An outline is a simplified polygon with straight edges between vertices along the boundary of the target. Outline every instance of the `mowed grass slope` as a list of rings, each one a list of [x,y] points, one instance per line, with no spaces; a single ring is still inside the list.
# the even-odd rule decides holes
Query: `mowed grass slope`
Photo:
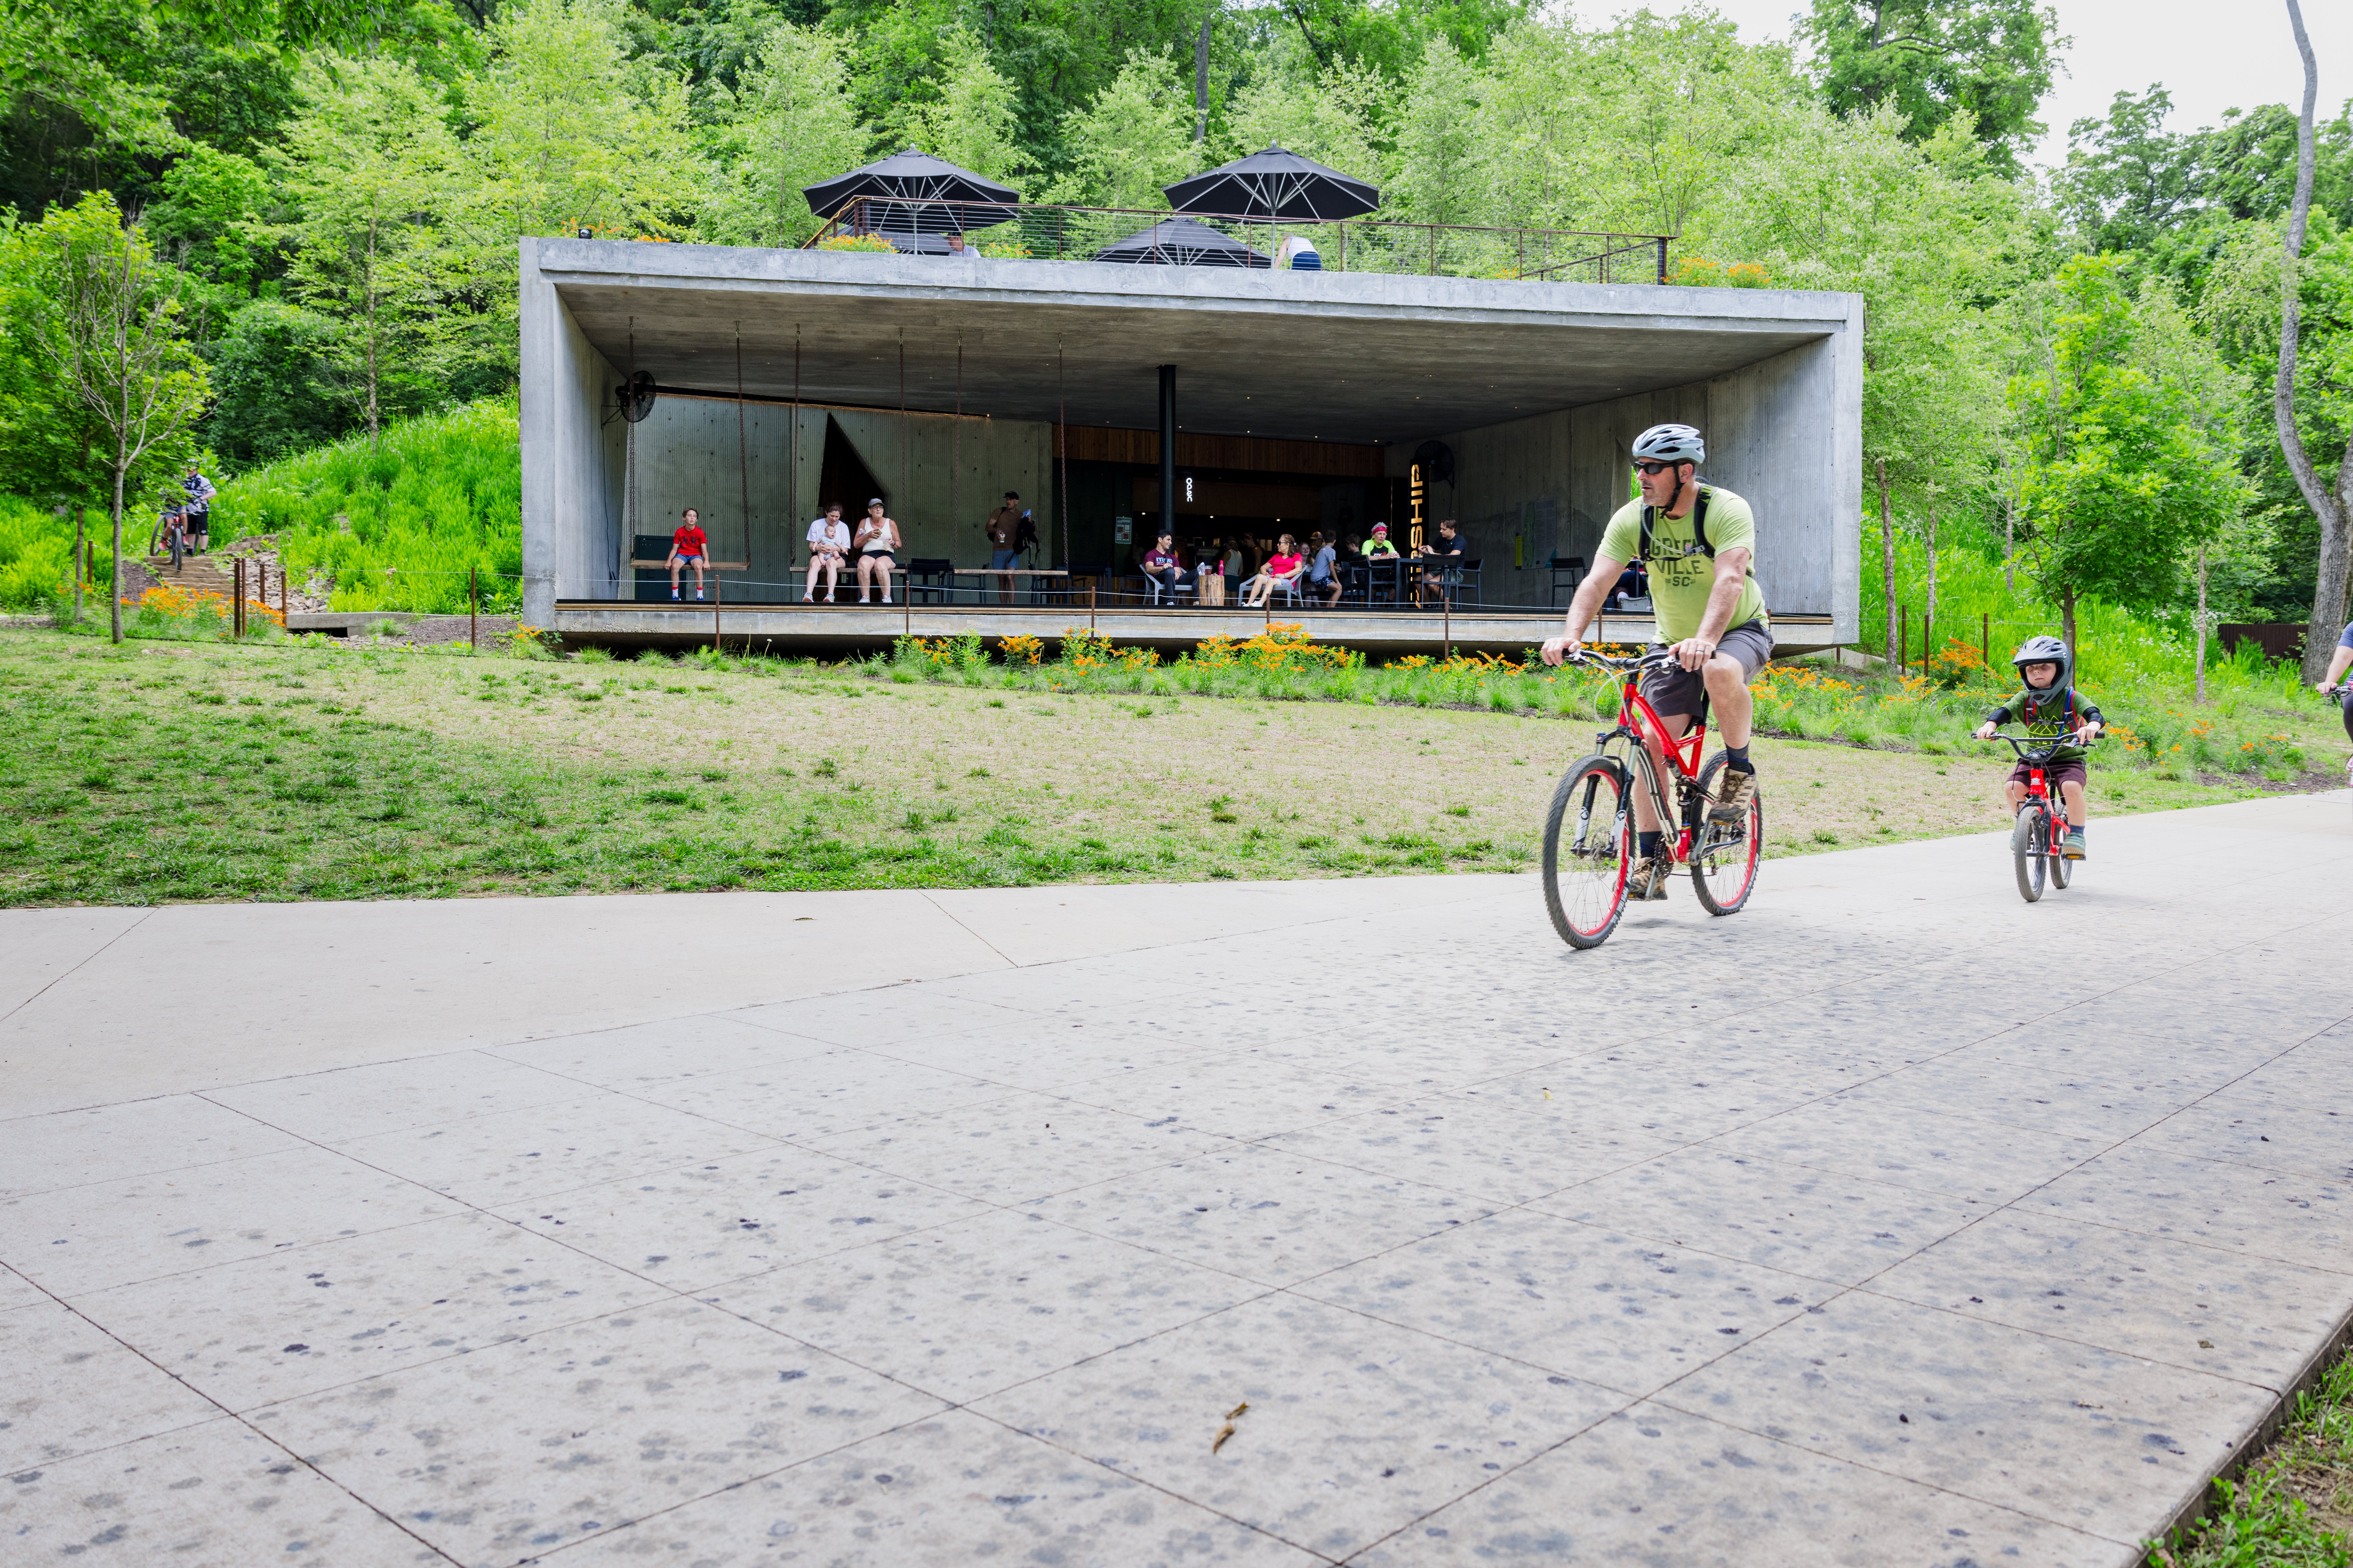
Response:
[[[1392,705],[1071,693],[898,682],[857,669],[759,662],[753,672],[660,660],[585,663],[287,646],[153,645],[117,650],[51,633],[0,633],[0,903],[442,896],[512,892],[1003,885],[1067,880],[1182,880],[1530,868],[1554,780],[1594,742],[1595,720]],[[1998,760],[1759,741],[1770,854],[2001,827]],[[2201,804],[2253,792],[2122,773],[2094,776],[2101,811]]]

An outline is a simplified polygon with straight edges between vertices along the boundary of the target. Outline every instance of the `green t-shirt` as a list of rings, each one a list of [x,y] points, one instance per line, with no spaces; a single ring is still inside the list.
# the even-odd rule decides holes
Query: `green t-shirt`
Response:
[[[1697,635],[1715,581],[1715,562],[1698,548],[1693,517],[1672,518],[1662,512],[1653,519],[1651,558],[1647,563],[1655,618],[1662,641],[1678,642]],[[1722,487],[1704,486],[1707,502],[1706,529],[1709,543],[1719,552],[1737,546],[1755,551],[1755,520],[1746,500]],[[1609,521],[1599,547],[1599,555],[1620,562],[1632,562],[1640,552],[1643,504],[1638,497],[1620,509]],[[1763,598],[1751,569],[1726,628],[1767,618]]]
[[[2105,722],[2098,708],[2075,687],[2038,689],[2025,687],[2003,704],[1989,711],[1986,721],[1999,725],[2017,722],[2026,730],[2029,739],[2048,741],[2067,734],[2085,721]],[[2051,759],[2054,763],[2082,762],[2087,757],[2084,747],[2070,742],[2054,747]]]

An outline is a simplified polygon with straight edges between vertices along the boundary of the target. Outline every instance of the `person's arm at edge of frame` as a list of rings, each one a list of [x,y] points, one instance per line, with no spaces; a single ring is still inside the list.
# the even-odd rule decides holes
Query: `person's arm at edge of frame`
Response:
[[[1716,652],[1745,587],[1752,553],[1746,546],[1732,546],[1720,551],[1715,560],[1715,581],[1699,626],[1694,636],[1677,644],[1671,649],[1684,670],[1698,672]]]
[[[1625,563],[1597,553],[1593,569],[1578,586],[1567,609],[1563,635],[1548,640],[1541,647],[1541,657],[1547,665],[1559,666],[1567,651],[1581,645],[1585,632],[1598,613],[1602,600],[1624,569]]]
[[[2349,625],[2340,638],[2339,644],[2333,651],[2326,678],[2314,687],[2315,692],[2325,695],[2343,679],[2348,668],[2353,666],[2353,645],[2348,645],[2345,637],[2353,636],[2353,625]]]

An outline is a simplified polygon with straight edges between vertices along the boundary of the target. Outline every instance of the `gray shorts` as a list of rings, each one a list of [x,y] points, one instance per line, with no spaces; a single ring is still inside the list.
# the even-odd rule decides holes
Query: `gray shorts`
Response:
[[[1640,688],[1641,695],[1662,717],[1695,715],[1704,709],[1705,691],[1703,673],[1675,668],[1645,674]],[[1745,681],[1752,681],[1772,657],[1773,641],[1768,626],[1763,620],[1752,620],[1726,630],[1716,650],[1739,661]],[[1669,645],[1651,644],[1654,652]]]

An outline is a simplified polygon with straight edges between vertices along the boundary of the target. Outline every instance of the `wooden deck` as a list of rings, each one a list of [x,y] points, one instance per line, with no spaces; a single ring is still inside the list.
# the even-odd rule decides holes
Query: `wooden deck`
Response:
[[[1069,628],[1086,627],[1118,643],[1177,651],[1220,635],[1247,639],[1272,624],[1301,623],[1316,640],[1384,656],[1455,651],[1519,654],[1558,631],[1561,611],[1461,608],[1453,613],[1295,609],[1100,607],[1021,605],[921,605],[680,604],[573,600],[556,603],[554,628],[566,642],[606,646],[677,647],[709,644],[715,636],[725,645],[797,654],[885,648],[900,636],[943,637],[974,632],[989,640],[1024,635],[1057,642]],[[1788,652],[1810,651],[1831,645],[1831,617],[1791,614],[1774,616],[1777,634]],[[1654,624],[1648,615],[1607,615],[1593,636],[1596,641],[1641,644],[1653,637]]]

